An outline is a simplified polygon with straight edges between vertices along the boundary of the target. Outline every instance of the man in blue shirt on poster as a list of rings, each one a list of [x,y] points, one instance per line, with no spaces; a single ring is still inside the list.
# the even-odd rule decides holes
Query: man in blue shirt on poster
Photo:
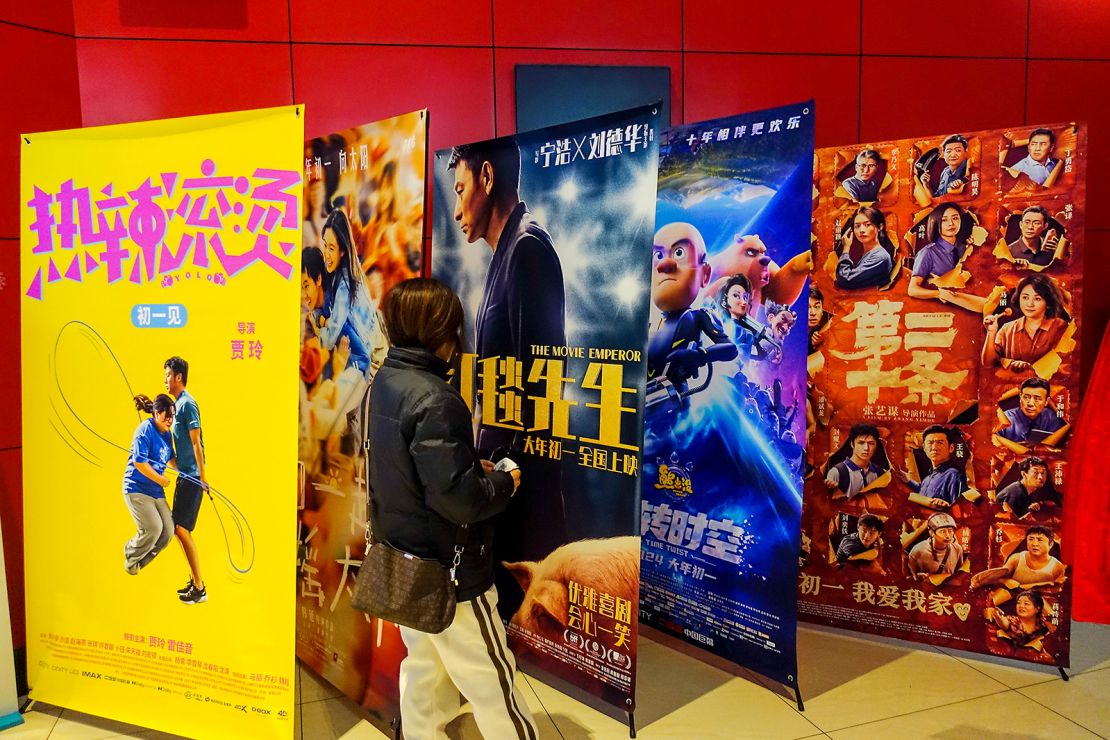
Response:
[[[184,587],[178,590],[180,600],[186,604],[195,604],[207,601],[207,593],[200,569],[197,548],[192,537],[204,492],[207,487],[205,472],[205,457],[199,409],[196,401],[186,389],[189,370],[188,362],[174,355],[164,363],[166,389],[175,399],[175,414],[171,430],[179,473],[173,499],[173,520],[175,524],[175,535],[180,543],[190,568],[190,578]]]
[[[959,460],[953,460],[957,443],[961,441],[961,436],[957,430],[936,424],[924,429],[921,447],[933,468],[917,483],[904,474],[900,476],[913,491],[909,496],[910,501],[935,509],[946,509],[952,506],[967,487],[966,473],[959,466]]]

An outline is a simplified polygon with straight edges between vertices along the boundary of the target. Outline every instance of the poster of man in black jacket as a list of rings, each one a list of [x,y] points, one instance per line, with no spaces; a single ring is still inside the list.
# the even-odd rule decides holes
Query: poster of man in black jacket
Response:
[[[545,396],[539,383],[526,381],[537,355],[537,347],[565,346],[565,297],[561,264],[550,237],[519,197],[520,155],[515,138],[507,137],[453,148],[447,168],[454,171],[455,218],[469,245],[483,240],[493,252],[475,322],[474,350],[480,359],[496,358],[500,361],[518,361],[524,398]],[[524,431],[535,427],[534,405],[523,399],[519,410],[482,408],[476,444],[482,457],[496,459],[508,455],[521,465],[526,495],[515,497],[498,525],[495,551],[513,559],[539,560],[568,540],[560,461],[524,455]],[[518,590],[514,580],[506,576],[503,592],[507,607],[519,601],[508,596]],[[522,428],[514,429],[498,422],[515,417]]]

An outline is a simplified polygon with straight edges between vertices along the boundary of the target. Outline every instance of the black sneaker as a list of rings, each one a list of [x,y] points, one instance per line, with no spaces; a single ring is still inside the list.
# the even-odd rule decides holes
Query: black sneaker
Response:
[[[190,577],[185,586],[177,590],[176,593],[181,596],[189,592],[193,585],[193,581]]]
[[[190,604],[196,604],[205,602],[207,599],[206,589],[202,588],[197,588],[194,584],[190,584],[189,590],[185,593],[179,596],[179,598],[183,603]]]

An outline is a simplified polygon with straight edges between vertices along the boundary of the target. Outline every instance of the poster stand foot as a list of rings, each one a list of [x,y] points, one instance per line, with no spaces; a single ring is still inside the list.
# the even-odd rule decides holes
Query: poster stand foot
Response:
[[[629,737],[633,739],[637,738],[634,715],[634,712],[628,712],[627,715],[628,719],[629,733]]]
[[[393,740],[401,740],[401,735],[402,721],[400,716],[398,716],[393,718],[390,723],[390,727],[392,731],[392,736]]]
[[[1058,667],[1058,670],[1061,676],[1064,681],[1069,681],[1070,677],[1069,676],[1063,667]]]
[[[19,711],[20,714],[25,714],[31,710],[35,704],[35,700],[32,698],[28,698],[20,708]]]
[[[798,682],[795,680],[794,682],[787,685],[794,691],[796,700],[797,708],[799,712],[805,712],[804,705]]]

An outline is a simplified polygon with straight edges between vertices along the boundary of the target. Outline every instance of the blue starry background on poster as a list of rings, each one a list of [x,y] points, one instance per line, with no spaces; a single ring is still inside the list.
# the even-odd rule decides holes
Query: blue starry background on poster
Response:
[[[655,243],[669,241],[661,230],[679,222],[692,226],[702,237],[712,277],[688,311],[704,310],[737,348],[733,358],[710,362],[691,377],[672,384],[656,353],[649,359],[641,518],[642,545],[640,621],[788,685],[796,682],[796,607],[794,591],[798,565],[806,409],[806,317],[808,306],[814,108],[811,102],[678,127],[661,135]],[[745,274],[752,286],[746,318],[737,320],[718,299],[729,276]],[[649,346],[677,347],[679,332],[653,302]],[[722,339],[700,334],[697,348],[708,350]]]

